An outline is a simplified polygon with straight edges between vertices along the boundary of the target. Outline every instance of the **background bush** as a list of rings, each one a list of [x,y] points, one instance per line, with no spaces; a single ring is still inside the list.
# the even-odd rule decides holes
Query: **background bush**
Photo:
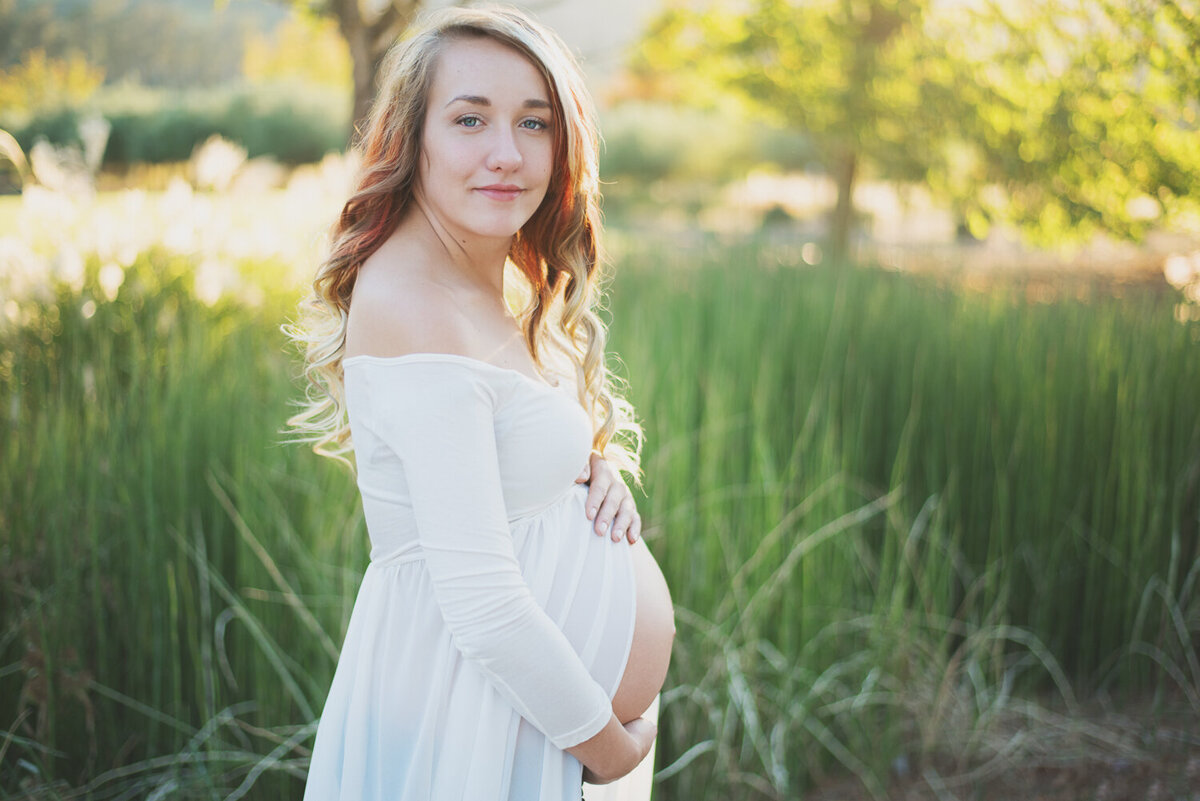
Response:
[[[103,165],[109,168],[122,168],[139,162],[158,163],[188,160],[194,148],[215,133],[240,144],[248,151],[248,157],[270,156],[286,164],[318,162],[325,153],[345,149],[349,130],[349,97],[336,89],[281,82],[272,84],[240,85],[220,89],[167,92],[129,86],[101,90],[89,103],[82,107],[44,111],[25,120],[0,118],[0,127],[7,127],[27,153],[39,136],[57,145],[79,144],[78,122],[87,115],[97,113],[107,118],[112,125]]]

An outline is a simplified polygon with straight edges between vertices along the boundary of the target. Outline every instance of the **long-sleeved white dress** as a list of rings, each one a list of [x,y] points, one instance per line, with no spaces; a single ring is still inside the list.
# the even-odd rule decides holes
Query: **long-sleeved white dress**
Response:
[[[572,393],[512,370],[456,354],[421,353],[395,357],[356,356],[345,359],[345,391],[371,553],[317,732],[305,801],[488,801],[492,799],[575,801],[581,797],[581,764],[563,750],[596,735],[610,719],[611,703],[628,658],[636,611],[634,578],[628,544],[595,535],[583,509],[588,487],[574,482],[590,458],[591,421]]]

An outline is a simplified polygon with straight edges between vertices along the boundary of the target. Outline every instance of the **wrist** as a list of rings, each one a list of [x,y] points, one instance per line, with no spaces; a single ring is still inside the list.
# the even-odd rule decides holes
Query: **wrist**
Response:
[[[591,738],[566,750],[574,756],[594,775],[604,781],[611,781],[627,773],[630,765],[637,763],[639,756],[639,749],[634,737],[625,729],[614,713],[604,728]]]

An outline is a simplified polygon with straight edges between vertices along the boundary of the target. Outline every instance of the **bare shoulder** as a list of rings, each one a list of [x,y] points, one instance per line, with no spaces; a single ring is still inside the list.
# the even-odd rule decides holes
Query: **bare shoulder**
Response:
[[[377,252],[364,263],[356,280],[347,323],[346,356],[367,354],[386,357],[425,352],[465,352],[470,328],[459,301],[449,288],[422,275],[419,270],[406,269],[397,262],[394,254]]]

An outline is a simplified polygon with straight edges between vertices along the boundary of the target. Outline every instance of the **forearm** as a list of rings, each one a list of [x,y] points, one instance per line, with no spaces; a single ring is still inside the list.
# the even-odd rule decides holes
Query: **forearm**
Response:
[[[565,750],[583,764],[590,775],[585,777],[589,782],[600,784],[616,780],[632,771],[649,752],[657,732],[657,726],[641,718],[622,726],[616,715],[612,715],[604,728],[593,737]]]
[[[481,570],[477,565],[473,581],[455,587],[458,582],[447,582],[448,586],[435,586],[435,595],[455,645],[467,660],[475,664],[518,713],[530,721],[560,748],[583,737],[591,737],[613,713],[607,693],[592,676],[564,634],[533,598],[519,576]],[[487,591],[471,586],[478,580]],[[480,608],[485,601],[487,610]]]

